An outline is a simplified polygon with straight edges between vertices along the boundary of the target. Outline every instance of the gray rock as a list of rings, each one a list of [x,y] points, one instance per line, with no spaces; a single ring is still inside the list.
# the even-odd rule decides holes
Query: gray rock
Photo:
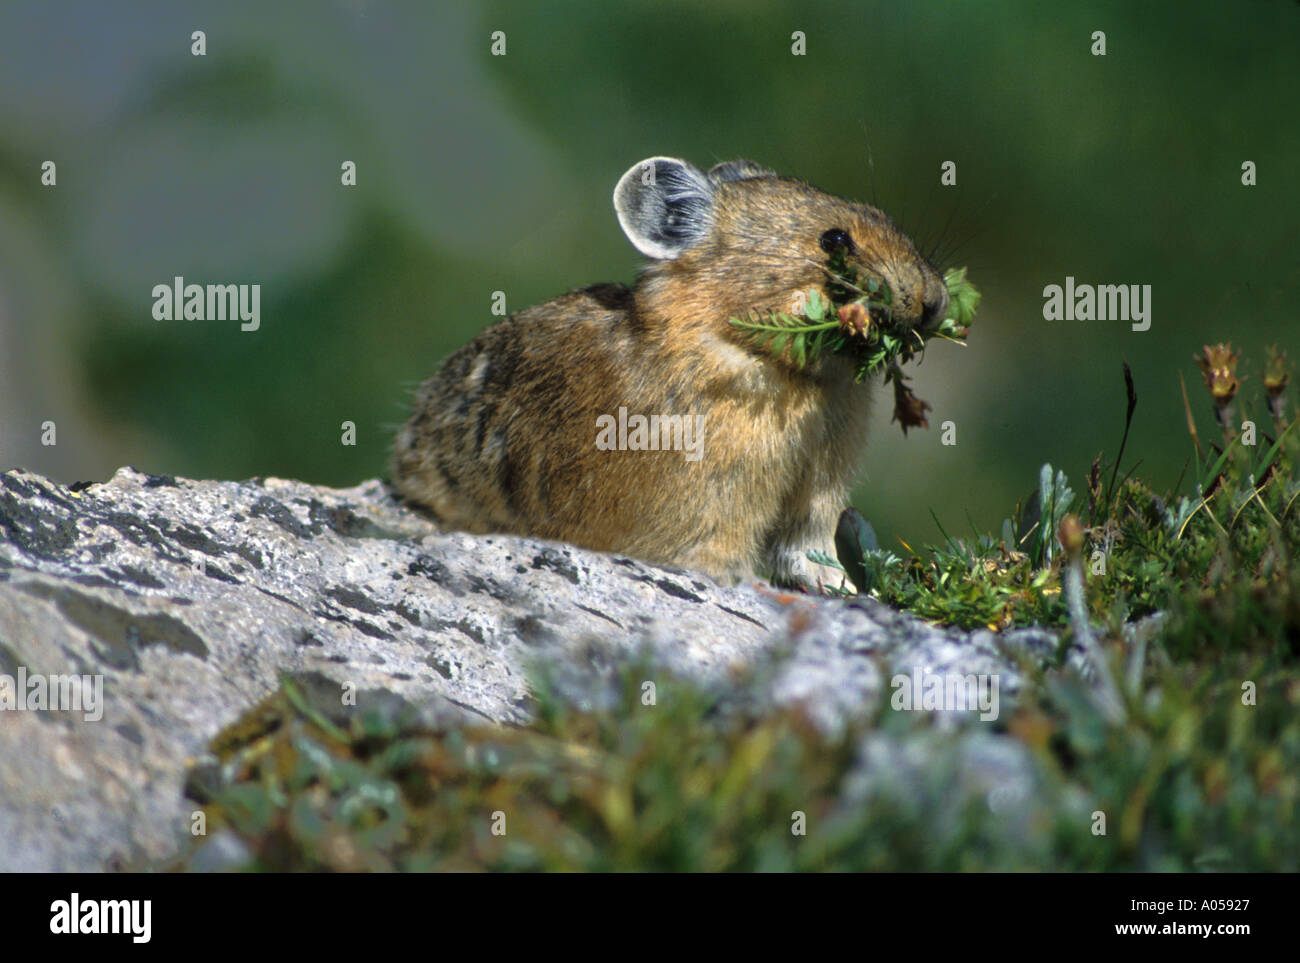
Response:
[[[833,730],[854,716],[879,711],[894,675],[918,672],[997,675],[1004,712],[1023,682],[1016,659],[1052,659],[1057,636],[1039,629],[998,636],[936,628],[868,599],[790,598],[758,585],[722,587],[703,576],[530,538],[442,533],[424,517],[400,505],[378,480],[340,491],[272,478],[238,482],[192,481],[122,469],[107,483],[66,488],[21,470],[0,475],[0,677],[80,675],[102,678],[102,718],[82,710],[0,712],[0,870],[91,870],[166,858],[175,852],[197,805],[183,797],[184,777],[216,733],[277,688],[282,673],[331,681],[373,701],[387,692],[437,724],[469,719],[518,724],[529,719],[529,665],[542,664],[570,698],[594,706],[614,697],[607,683],[616,664],[632,657],[767,706],[801,702],[818,723]],[[946,725],[967,732],[979,758],[997,759],[997,784],[1030,784],[1017,755],[971,712],[950,712]],[[865,745],[862,792],[872,791],[871,759],[896,767],[898,754],[926,751],[920,742],[910,747]],[[238,841],[228,840],[214,867],[238,859]],[[988,781],[971,777],[972,792],[989,793]]]

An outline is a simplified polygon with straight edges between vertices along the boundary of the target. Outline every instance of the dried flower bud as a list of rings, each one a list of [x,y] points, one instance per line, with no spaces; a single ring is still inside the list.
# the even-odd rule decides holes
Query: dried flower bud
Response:
[[[894,414],[890,421],[898,421],[905,435],[909,428],[917,427],[928,428],[928,422],[925,416],[925,412],[932,409],[929,404],[915,395],[903,382],[902,377],[895,377],[894,382],[895,404]]]
[[[1276,345],[1269,348],[1269,358],[1263,376],[1263,381],[1266,392],[1270,395],[1280,394],[1286,387],[1289,382],[1290,373],[1286,358],[1286,352],[1283,348],[1280,352]]]
[[[851,335],[865,337],[870,324],[870,316],[865,306],[858,302],[851,302],[840,307],[837,312],[841,328]]]
[[[1081,554],[1085,543],[1084,532],[1078,518],[1072,514],[1067,514],[1062,520],[1058,529],[1058,537],[1068,556],[1076,557]]]
[[[1263,376],[1263,381],[1266,392],[1267,404],[1271,415],[1280,429],[1286,422],[1285,410],[1286,406],[1285,390],[1290,378],[1290,367],[1287,363],[1285,350],[1280,351],[1275,345],[1269,348],[1269,357]]]
[[[1240,356],[1239,352],[1233,350],[1230,344],[1221,343],[1213,346],[1204,345],[1201,353],[1194,357],[1201,369],[1207,387],[1216,405],[1224,406],[1234,398],[1239,388],[1239,382],[1236,371]]]

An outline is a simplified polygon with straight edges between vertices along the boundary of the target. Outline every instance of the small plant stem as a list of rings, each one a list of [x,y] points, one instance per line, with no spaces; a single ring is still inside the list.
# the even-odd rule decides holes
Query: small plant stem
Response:
[[[1235,527],[1236,521],[1240,515],[1252,501],[1258,501],[1261,508],[1271,521],[1276,525],[1280,524],[1269,511],[1263,500],[1259,497],[1261,492],[1266,488],[1268,483],[1266,483],[1252,490],[1251,496],[1244,500],[1243,504],[1234,515],[1229,525],[1229,529]]]
[[[1213,514],[1208,508],[1208,499],[1202,497],[1200,501],[1192,512],[1188,516],[1179,530],[1176,538],[1181,538],[1187,526],[1198,511],[1202,508],[1206,508],[1207,514],[1224,535],[1227,535],[1226,531]]]
[[[736,325],[744,330],[767,331],[786,333],[800,333],[827,330],[839,327],[839,322],[838,320],[812,325],[787,326],[775,325],[765,325],[757,323],[743,322]]]
[[[1300,497],[1300,491],[1297,491],[1295,495],[1292,496],[1284,507],[1281,517],[1285,519],[1289,513],[1292,504],[1296,501],[1297,497]]]
[[[1083,561],[1081,554],[1073,553],[1067,562],[1064,573],[1064,588],[1072,626],[1077,640],[1096,670],[1099,685],[1096,691],[1096,701],[1099,709],[1111,724],[1122,722],[1125,717],[1124,704],[1110,665],[1105,654],[1092,631],[1086,601]]]
[[[1198,458],[1198,469],[1199,467],[1199,459],[1204,457],[1203,452],[1188,399],[1184,380],[1180,371],[1179,377],[1183,403],[1187,421],[1188,429],[1193,441]]]

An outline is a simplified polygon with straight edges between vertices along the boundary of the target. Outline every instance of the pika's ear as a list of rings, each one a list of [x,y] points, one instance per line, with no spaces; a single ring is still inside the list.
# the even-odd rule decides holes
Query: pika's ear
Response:
[[[714,186],[707,175],[688,163],[674,158],[652,157],[637,163],[621,177],[614,191],[613,202],[620,225],[631,242],[643,255],[660,260],[674,259],[706,234],[711,227],[714,201]]]

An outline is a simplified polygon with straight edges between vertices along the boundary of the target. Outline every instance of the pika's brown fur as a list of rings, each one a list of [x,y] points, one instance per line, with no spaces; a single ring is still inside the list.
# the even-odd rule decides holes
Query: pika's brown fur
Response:
[[[727,581],[761,574],[776,583],[810,588],[840,582],[840,574],[809,562],[807,550],[834,554],[834,529],[865,451],[870,384],[854,384],[852,362],[827,353],[804,369],[755,345],[727,319],[794,310],[801,292],[827,289],[825,234],[835,229],[848,233],[850,262],[885,281],[893,294],[893,316],[917,327],[943,315],[948,297],[941,277],[882,211],[835,197],[743,161],[719,165],[706,173],[671,158],[652,158],[629,169],[614,192],[622,228],[639,250],[655,259],[633,287],[608,283],[572,292],[493,324],[452,356],[418,389],[412,417],[397,435],[392,470],[395,488],[454,530],[532,535],[702,571]],[[620,407],[632,415],[703,416],[703,441],[696,461],[680,450],[603,450],[596,445],[600,426],[618,418]]]

